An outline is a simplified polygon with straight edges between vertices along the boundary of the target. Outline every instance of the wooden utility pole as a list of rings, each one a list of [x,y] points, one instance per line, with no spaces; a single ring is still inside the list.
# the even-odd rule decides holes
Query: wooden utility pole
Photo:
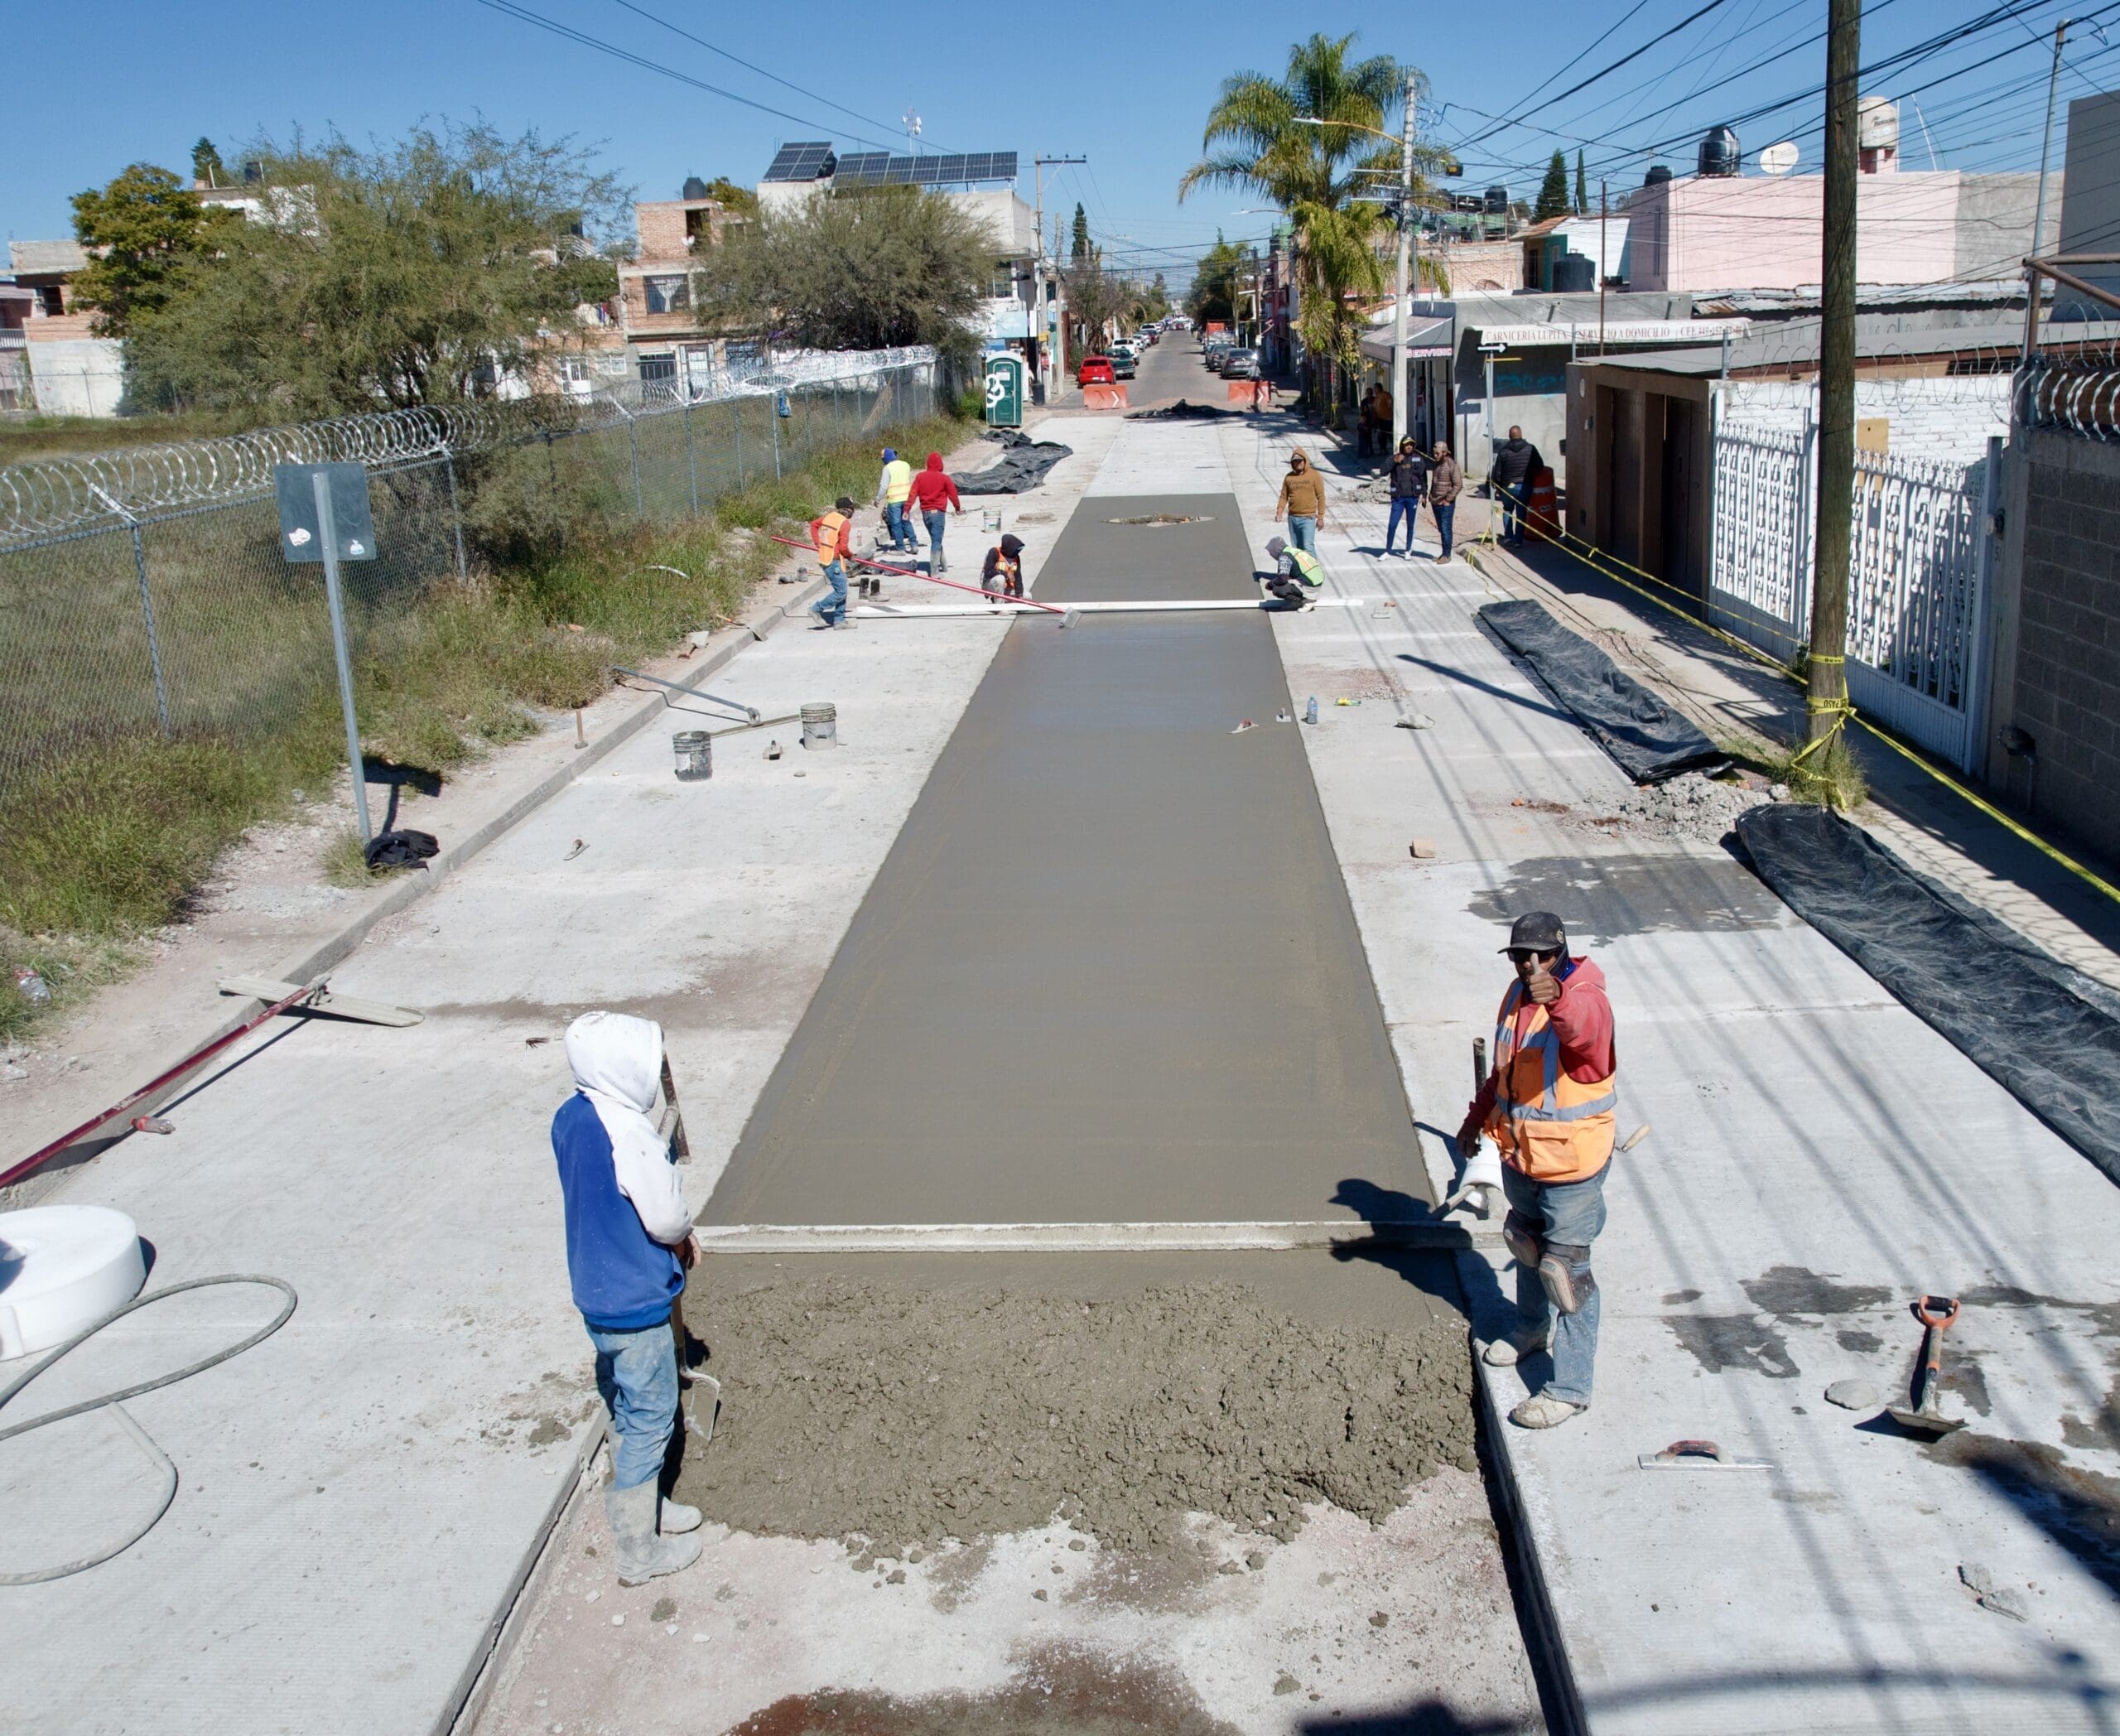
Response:
[[[1819,743],[1840,726],[1846,704],[1845,653],[1852,541],[1854,470],[1858,140],[1857,121],[1861,0],[1828,0],[1824,148],[1822,325],[1819,379],[1819,473],[1808,672],[1807,741]]]

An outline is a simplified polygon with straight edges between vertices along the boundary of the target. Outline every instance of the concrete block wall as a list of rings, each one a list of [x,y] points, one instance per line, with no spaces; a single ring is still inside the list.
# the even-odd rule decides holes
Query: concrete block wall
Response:
[[[2057,430],[2034,430],[2013,451],[2006,502],[2005,547],[1997,580],[1997,650],[1988,770],[1991,784],[2031,808],[2035,817],[2113,859],[2120,854],[2120,446]],[[2036,764],[2005,755],[1997,738],[2012,723],[2036,742]]]
[[[1888,451],[1891,455],[1971,464],[1983,459],[1990,436],[2007,433],[2011,377],[1999,374],[1888,380],[1857,380],[1857,419],[1882,417],[1888,422]],[[1817,389],[1814,382],[1738,379],[1721,386],[1723,426],[1763,427],[1783,432],[1800,430],[1806,407],[1816,416]]]

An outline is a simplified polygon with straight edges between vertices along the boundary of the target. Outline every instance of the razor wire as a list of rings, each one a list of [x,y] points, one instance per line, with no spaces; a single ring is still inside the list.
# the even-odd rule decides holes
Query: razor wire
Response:
[[[2044,338],[2028,363],[2016,369],[2013,395],[2013,420],[2019,427],[2059,429],[2103,442],[2120,439],[2120,340],[2103,336],[2094,339],[2057,341]]]

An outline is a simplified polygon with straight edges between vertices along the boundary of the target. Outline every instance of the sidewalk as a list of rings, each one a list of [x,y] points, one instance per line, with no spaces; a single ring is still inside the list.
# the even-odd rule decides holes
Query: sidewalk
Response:
[[[2120,1198],[2103,1177],[1785,907],[1722,850],[1602,819],[1630,785],[1471,616],[1504,588],[1466,562],[1380,561],[1362,509],[1348,508],[1319,539],[1332,591],[1366,604],[1275,618],[1293,692],[1320,696],[1321,725],[1303,737],[1433,1169],[1470,1094],[1469,1040],[1489,1030],[1506,972],[1493,952],[1513,912],[1554,907],[1608,972],[1620,1034],[1622,1131],[1653,1130],[1613,1170],[1597,1264],[1605,1296],[1597,1405],[1552,1434],[1496,1430],[1588,1727],[1607,1732],[2104,1730],[2120,1676],[2120,1441],[2111,1396],[2120,1382],[2120,1295],[2108,1252],[2120,1228]],[[1902,1396],[1920,1333],[1906,1306],[1921,1290],[1959,1295],[1966,1309],[1947,1350],[1944,1407],[1972,1425],[1930,1446],[1869,1420]],[[1263,542],[1287,434],[1223,433],[1256,545]],[[1637,1457],[1690,1437],[1771,1464],[1757,1472],[1638,1469]],[[1462,1256],[1482,1337],[1506,1327],[1513,1278],[1501,1257]],[[1959,1580],[1961,1566],[2022,1601],[2023,1623],[1983,1608]],[[1824,1402],[1824,1387],[1848,1376],[1872,1382],[1879,1404],[1852,1412]],[[1497,1411],[1527,1390],[1516,1371],[1481,1370]],[[1412,834],[1437,841],[1434,861],[1409,858]],[[1393,728],[1418,711],[1432,727]]]

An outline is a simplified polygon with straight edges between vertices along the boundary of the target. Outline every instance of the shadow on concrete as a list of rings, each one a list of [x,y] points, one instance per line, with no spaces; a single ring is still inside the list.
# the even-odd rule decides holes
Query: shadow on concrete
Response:
[[[1466,1715],[1441,1702],[1429,1700],[1397,1711],[1355,1717],[1333,1716],[1306,1719],[1293,1727],[1299,1733],[1339,1733],[1339,1736],[1526,1736],[1539,1726],[1523,1724],[1513,1719]]]
[[[1409,653],[1399,653],[1398,659],[1429,670],[1445,678],[1520,707],[1579,727],[1579,721],[1573,714],[1558,707],[1499,687],[1473,676],[1459,668]]]
[[[2120,1478],[2067,1464],[2059,1449],[2045,1444],[1983,1435],[1968,1430],[1932,1443],[1925,1450],[1932,1460],[1968,1469],[2060,1546],[2111,1595],[2120,1599]]]

